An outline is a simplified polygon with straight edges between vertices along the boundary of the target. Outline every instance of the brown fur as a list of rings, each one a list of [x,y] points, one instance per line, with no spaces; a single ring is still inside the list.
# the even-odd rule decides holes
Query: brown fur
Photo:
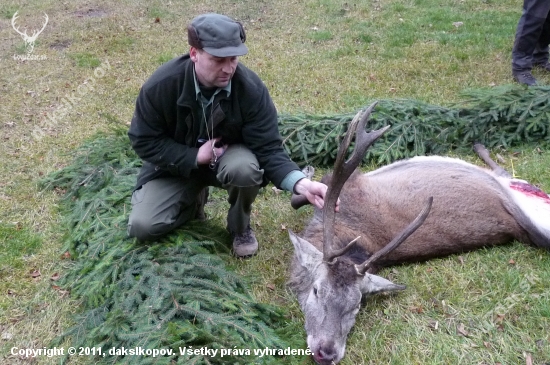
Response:
[[[503,204],[509,197],[490,172],[449,159],[445,161],[439,160],[406,161],[369,174],[354,173],[345,184],[340,195],[340,211],[336,216],[334,247],[342,247],[356,237],[361,236],[358,244],[371,254],[381,249],[414,219],[430,195],[434,198],[432,208],[428,217],[421,227],[415,232],[399,247],[377,264],[384,266],[409,261],[417,261],[475,249],[483,246],[503,244],[515,239],[525,243],[531,243],[529,236]],[[323,235],[322,212],[316,211],[314,217],[301,236],[322,250]],[[330,180],[330,176],[325,176],[323,182]]]

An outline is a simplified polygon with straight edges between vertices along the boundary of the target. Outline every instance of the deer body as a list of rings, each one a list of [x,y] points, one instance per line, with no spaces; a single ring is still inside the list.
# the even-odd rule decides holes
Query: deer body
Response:
[[[322,178],[328,186],[323,210],[317,210],[301,236],[289,232],[294,249],[289,286],[296,295],[304,314],[308,345],[317,364],[330,365],[338,363],[344,356],[347,336],[353,325],[363,296],[406,289],[374,274],[382,267],[405,262],[422,260],[471,250],[482,247],[507,243],[516,240],[550,249],[550,196],[523,181],[514,179],[491,159],[487,150],[481,145],[473,146],[477,153],[492,169],[487,170],[458,159],[442,157],[418,157],[398,162],[365,174],[355,171],[367,149],[387,128],[366,133],[364,128],[374,104],[359,119],[359,114],[354,118],[338,152],[333,175]],[[357,129],[356,146],[351,157],[344,162],[344,155]],[[306,200],[299,196],[294,196],[292,203],[296,209]],[[333,212],[337,197],[340,197],[339,212]]]
[[[381,249],[416,217],[420,206],[432,195],[434,199],[430,214],[419,229],[396,249],[381,259],[377,266],[381,267],[411,261],[419,261],[475,249],[484,246],[508,243],[515,239],[524,243],[550,246],[550,200],[539,199],[540,203],[531,209],[533,213],[523,211],[515,201],[516,197],[509,185],[513,180],[498,176],[490,171],[454,158],[436,157],[417,157],[412,159],[398,162],[365,174],[354,173],[346,183],[340,194],[340,213],[336,214],[334,247],[339,249],[356,237],[361,236],[356,245],[368,256]],[[301,236],[322,251],[323,235],[322,211],[316,210],[314,217]],[[546,240],[541,240],[537,232],[532,239],[527,229],[533,229],[530,219],[538,217],[546,207]],[[529,195],[524,195],[523,200],[531,199]]]

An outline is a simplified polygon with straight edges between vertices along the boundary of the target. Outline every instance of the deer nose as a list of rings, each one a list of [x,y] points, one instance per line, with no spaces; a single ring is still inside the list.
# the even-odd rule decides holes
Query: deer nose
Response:
[[[337,355],[334,346],[321,346],[317,352],[313,356],[316,363],[323,365],[330,365],[334,363],[333,361],[336,359]]]

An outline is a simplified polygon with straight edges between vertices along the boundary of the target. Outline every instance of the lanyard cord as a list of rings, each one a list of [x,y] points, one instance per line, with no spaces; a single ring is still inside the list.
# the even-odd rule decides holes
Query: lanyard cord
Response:
[[[204,104],[201,99],[201,103],[203,114],[203,118],[205,126],[208,139],[210,141],[212,150],[212,156],[210,161],[209,166],[212,170],[215,170],[218,162],[218,157],[215,151],[215,144],[212,140],[214,136],[214,125],[212,116],[213,114],[213,105],[212,101],[214,97],[214,94],[207,105],[207,108],[210,104],[210,111],[211,131],[211,135],[208,128],[208,122],[206,117],[206,113],[205,109]]]

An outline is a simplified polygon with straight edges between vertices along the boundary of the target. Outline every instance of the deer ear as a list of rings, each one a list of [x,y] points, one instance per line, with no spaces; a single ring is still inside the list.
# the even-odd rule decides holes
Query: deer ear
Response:
[[[388,280],[376,275],[366,273],[362,281],[360,289],[364,295],[376,294],[384,292],[389,292],[398,291],[406,289],[406,286],[402,285],[395,284]]]
[[[294,255],[297,259],[301,266],[306,267],[311,267],[317,264],[322,261],[323,255],[317,248],[307,241],[299,237],[293,232],[290,230],[288,230],[290,239],[294,246]]]

